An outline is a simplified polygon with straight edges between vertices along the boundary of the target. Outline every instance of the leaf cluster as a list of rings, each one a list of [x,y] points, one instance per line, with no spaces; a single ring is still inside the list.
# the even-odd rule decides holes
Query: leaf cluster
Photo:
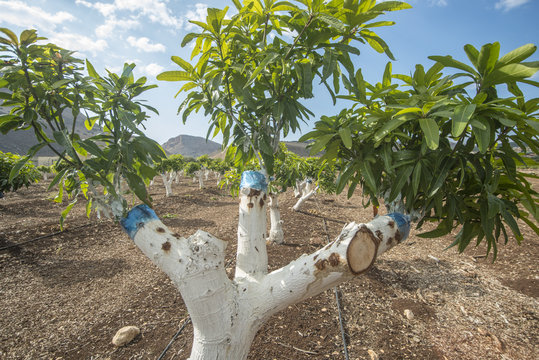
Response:
[[[391,1],[378,4],[373,0],[300,0],[292,2],[273,0],[233,0],[238,13],[227,19],[228,7],[221,9],[209,8],[205,21],[190,21],[201,30],[187,34],[182,41],[182,47],[194,42],[190,62],[174,55],[171,60],[182,70],[167,71],[157,76],[159,80],[184,82],[178,93],[187,92],[186,98],[181,104],[178,110],[185,122],[192,112],[202,111],[211,119],[207,137],[222,133],[224,146],[230,144],[229,159],[236,163],[247,162],[255,156],[270,176],[274,173],[274,156],[278,151],[280,138],[296,131],[313,113],[302,104],[300,100],[313,98],[313,82],[317,81],[325,86],[334,102],[346,75],[355,73],[351,57],[360,53],[355,43],[364,43],[393,58],[388,46],[372,29],[377,27],[392,25],[392,21],[372,21],[386,12],[409,8],[408,4],[396,1]]]
[[[486,239],[489,252],[492,248],[496,257],[498,239],[502,236],[508,241],[508,227],[520,243],[523,237],[516,219],[521,219],[538,234],[538,195],[527,179],[534,176],[519,172],[517,163],[526,166],[526,162],[514,148],[515,144],[525,153],[538,154],[539,98],[526,100],[518,84],[523,83],[534,86],[539,84],[529,79],[539,68],[539,62],[524,62],[537,48],[533,45],[524,45],[499,58],[499,43],[485,45],[479,50],[468,44],[464,48],[472,64],[468,65],[447,56],[430,56],[436,63],[428,69],[419,64],[411,75],[393,74],[391,63],[387,65],[381,83],[370,84],[364,80],[360,70],[349,79],[350,94],[342,97],[354,102],[353,107],[331,117],[323,117],[316,124],[315,129],[300,140],[313,139],[312,153],[325,150],[322,158],[336,163],[340,170],[336,191],[342,192],[348,184],[348,196],[352,194],[358,184],[376,206],[383,197],[387,206],[410,213],[418,220],[418,228],[426,221],[438,221],[438,227],[433,231],[419,236],[436,237],[448,234],[455,228],[459,231],[453,244],[463,251],[474,238],[477,244]],[[506,85],[510,97],[502,97],[498,95],[499,85]],[[447,75],[442,72],[447,67],[452,73]]]
[[[0,192],[2,193],[13,192],[25,186],[27,187],[33,183],[38,182],[41,177],[38,169],[36,169],[31,161],[25,163],[25,165],[21,167],[16,177],[10,179],[9,175],[16,164],[20,161],[21,157],[20,155],[9,153],[0,152]]]

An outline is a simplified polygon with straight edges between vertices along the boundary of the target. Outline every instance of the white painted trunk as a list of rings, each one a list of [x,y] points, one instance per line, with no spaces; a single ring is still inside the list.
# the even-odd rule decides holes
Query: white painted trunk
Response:
[[[194,330],[193,345],[189,360],[243,360],[247,358],[251,343],[257,331],[269,317],[292,304],[308,298],[370,268],[377,256],[406,238],[409,231],[409,220],[400,214],[379,217],[367,224],[348,224],[337,239],[310,255],[304,255],[282,268],[267,274],[267,257],[265,239],[265,180],[260,173],[250,172],[261,175],[249,180],[242,177],[236,273],[233,280],[228,279],[224,266],[226,243],[201,230],[186,239],[177,237],[160,221],[152,210],[144,204],[136,207],[120,223],[142,252],[171,278],[180,291],[192,320]]]
[[[318,189],[318,185],[314,188],[312,188],[312,183],[307,183],[307,186],[306,186],[302,196],[301,197],[293,207],[294,212],[295,211],[299,211],[303,204],[313,196],[315,195]]]
[[[174,179],[175,175],[174,171],[170,173],[162,173],[161,175],[165,188],[166,193],[166,197],[173,195],[172,187],[172,183]]]
[[[277,194],[270,193],[269,196],[269,200],[270,224],[270,230],[268,240],[273,243],[280,244],[284,243],[284,234],[282,228],[282,224],[283,222],[280,217],[280,211],[279,207]]]
[[[199,189],[204,189],[204,183],[203,176],[203,172],[200,171],[198,174]]]

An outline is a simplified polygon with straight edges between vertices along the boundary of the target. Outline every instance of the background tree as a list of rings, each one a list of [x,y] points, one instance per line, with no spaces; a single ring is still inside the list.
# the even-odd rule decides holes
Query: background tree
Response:
[[[177,178],[178,174],[183,168],[185,164],[183,156],[179,154],[171,155],[166,158],[161,159],[159,163],[155,166],[155,170],[160,173],[165,187],[166,197],[173,195],[172,186],[172,182]]]
[[[20,168],[17,175],[11,178],[10,174],[21,158],[18,154],[6,153],[0,151],[0,198],[4,197],[4,193],[16,191],[25,185],[27,187],[34,183],[38,182],[41,177],[39,171],[34,166],[32,162],[26,162],[25,165]]]
[[[454,244],[462,252],[474,238],[479,245],[486,238],[488,253],[492,248],[495,259],[497,252],[497,241],[501,235],[508,241],[507,225],[519,243],[523,239],[516,219],[521,219],[538,234],[537,194],[526,178],[536,176],[518,171],[517,163],[526,165],[525,161],[514,149],[515,144],[524,152],[537,153],[539,148],[538,135],[539,98],[526,100],[517,83],[525,83],[537,87],[539,83],[530,79],[539,69],[539,62],[524,62],[536,51],[536,46],[529,43],[499,58],[500,43],[485,44],[479,51],[470,44],[463,47],[472,65],[468,65],[449,56],[430,56],[436,63],[426,70],[419,64],[411,76],[391,73],[391,62],[386,67],[382,82],[372,85],[363,80],[361,70],[349,79],[350,95],[343,97],[354,102],[354,106],[333,117],[324,117],[316,123],[315,130],[303,136],[301,140],[314,139],[312,153],[325,149],[323,159],[337,163],[342,169],[337,184],[337,192],[341,191],[349,184],[348,195],[352,195],[358,183],[376,206],[384,198],[386,206],[413,214],[419,228],[426,221],[438,222],[438,228],[419,237],[439,237],[459,228]],[[446,66],[461,71],[451,75],[445,75],[441,72]],[[509,96],[501,97],[499,85],[506,85]],[[401,81],[403,85],[393,83],[394,79]]]
[[[82,73],[84,62],[74,57],[72,52],[51,44],[42,45],[38,43],[46,38],[38,37],[35,30],[24,30],[18,38],[10,29],[0,28],[4,37],[0,37],[0,54],[6,61],[0,63],[0,87],[9,91],[0,93],[2,105],[10,108],[9,114],[0,116],[0,130],[4,134],[11,130],[20,131],[32,129],[38,142],[13,168],[8,181],[13,181],[25,163],[43,147],[48,147],[57,155],[64,165],[52,181],[50,187],[59,185],[58,199],[62,200],[64,192],[68,194],[71,200],[66,210],[62,213],[61,224],[82,193],[88,199],[87,214],[97,207],[106,213],[118,218],[126,215],[127,203],[121,192],[121,180],[126,179],[130,190],[145,203],[151,203],[144,183],[156,175],[152,167],[153,163],[166,155],[156,142],[147,138],[138,127],[149,116],[144,109],[157,112],[154,108],[134,99],[156,85],[146,85],[146,78],[134,79],[132,72],[135,64],[126,64],[120,76],[109,71],[107,77],[101,77],[95,70],[90,62],[86,61],[87,77]],[[83,140],[75,130],[77,121],[83,121],[88,130],[97,125],[104,130],[101,134]],[[73,116],[73,124],[69,129],[64,120],[64,111],[70,111]],[[43,128],[50,128],[54,138],[48,137]]]

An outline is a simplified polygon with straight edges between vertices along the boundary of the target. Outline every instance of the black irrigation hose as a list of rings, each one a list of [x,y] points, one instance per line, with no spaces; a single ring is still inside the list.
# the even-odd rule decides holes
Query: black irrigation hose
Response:
[[[171,346],[172,344],[176,339],[182,332],[187,325],[191,322],[191,318],[189,317],[188,316],[186,320],[184,323],[176,333],[170,341],[159,357],[158,356],[157,360],[162,360]]]
[[[2,251],[13,248],[23,245],[46,238],[50,237],[66,232],[89,226],[95,224],[93,223],[88,223],[83,225],[72,228],[71,228],[53,233],[46,235],[41,236],[33,239],[21,242],[21,243],[9,245],[4,247],[0,248],[0,251]]]
[[[342,311],[342,307],[341,305],[339,292],[337,286],[333,287],[335,295],[337,308],[338,310],[338,315],[341,334],[342,339],[345,358],[347,360],[349,360],[349,356],[347,346],[348,348],[346,337],[344,326]],[[326,219],[325,217],[321,215],[323,222],[324,230],[328,244],[330,241],[329,233],[328,231]],[[321,209],[319,205],[318,201],[315,197],[315,202],[317,206],[319,212],[321,213]]]

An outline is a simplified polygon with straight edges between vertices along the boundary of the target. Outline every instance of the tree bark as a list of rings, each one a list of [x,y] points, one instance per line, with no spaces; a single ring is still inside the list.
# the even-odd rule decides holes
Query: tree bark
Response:
[[[273,243],[280,244],[284,243],[284,234],[282,228],[282,224],[283,222],[280,217],[280,211],[278,201],[278,195],[271,193],[269,196],[269,201],[270,223],[270,230],[268,240]]]
[[[410,222],[407,216],[397,213],[379,217],[367,224],[350,223],[343,230],[339,237],[321,249],[309,255],[304,255],[282,268],[267,274],[267,256],[265,238],[265,213],[266,185],[264,176],[256,172],[246,172],[242,176],[236,269],[234,280],[228,279],[224,265],[226,243],[201,230],[186,239],[177,237],[159,220],[154,211],[145,205],[140,205],[131,210],[126,218],[121,220],[121,225],[145,255],[170,277],[180,291],[192,320],[194,332],[191,360],[239,360],[246,359],[256,332],[269,317],[290,305],[308,298],[369,269],[378,255],[406,239],[410,228]]]

